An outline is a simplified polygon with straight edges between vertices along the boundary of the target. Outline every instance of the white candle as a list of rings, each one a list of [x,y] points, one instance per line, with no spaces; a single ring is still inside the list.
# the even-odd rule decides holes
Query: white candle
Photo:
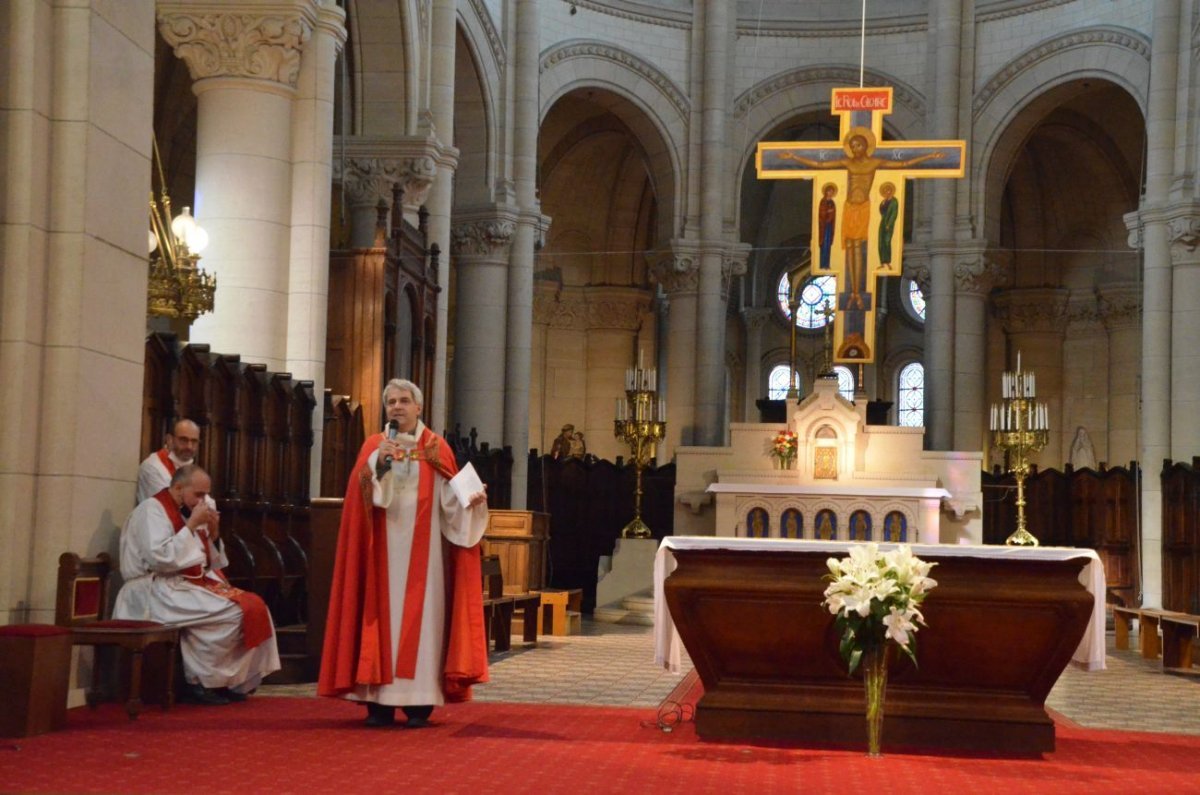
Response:
[[[660,422],[666,422],[665,399],[659,398],[659,416],[658,418]]]
[[[638,359],[638,367],[640,370],[643,366],[643,350],[639,348]]]
[[[1021,357],[1020,351],[1018,351],[1017,358],[1017,364],[1016,369],[1018,373],[1019,373],[1021,369],[1020,362],[1020,355]]]

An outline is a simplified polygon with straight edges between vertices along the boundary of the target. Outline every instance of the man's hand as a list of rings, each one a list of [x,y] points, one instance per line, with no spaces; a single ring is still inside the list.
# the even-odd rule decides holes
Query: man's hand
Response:
[[[219,524],[220,520],[219,512],[214,509],[209,509],[209,519],[207,523],[207,530],[210,541],[215,542],[220,538]]]
[[[482,503],[486,505],[487,499],[486,491],[488,486],[485,483],[483,492],[478,492],[472,495],[467,505],[468,509],[474,508]]]

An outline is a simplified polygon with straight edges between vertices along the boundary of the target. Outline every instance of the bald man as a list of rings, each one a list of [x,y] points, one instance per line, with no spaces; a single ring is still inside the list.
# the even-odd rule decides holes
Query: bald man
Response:
[[[181,418],[174,423],[171,432],[166,434],[163,447],[149,456],[141,463],[138,473],[136,503],[140,504],[169,486],[172,477],[178,468],[195,463],[195,457],[198,451],[200,440],[199,426],[188,418]]]

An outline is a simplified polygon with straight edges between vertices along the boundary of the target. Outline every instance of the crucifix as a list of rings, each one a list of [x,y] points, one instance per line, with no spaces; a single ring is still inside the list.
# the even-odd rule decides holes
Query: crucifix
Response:
[[[833,88],[831,110],[840,121],[838,142],[759,142],[756,162],[758,179],[805,179],[813,181],[811,275],[834,275],[837,283],[834,361],[840,363],[866,363],[874,360],[875,323],[875,285],[877,277],[901,275],[902,268],[905,179],[961,177],[964,173],[965,141],[882,141],[883,117],[892,112],[893,88]]]

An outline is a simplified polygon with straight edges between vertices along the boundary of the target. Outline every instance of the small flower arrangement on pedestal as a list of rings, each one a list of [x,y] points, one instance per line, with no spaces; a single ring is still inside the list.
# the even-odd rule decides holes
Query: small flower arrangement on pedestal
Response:
[[[776,460],[778,468],[789,469],[797,456],[798,444],[798,438],[796,433],[790,430],[784,430],[777,433],[772,440],[771,447],[771,455]]]
[[[836,616],[835,625],[840,635],[840,651],[851,675],[862,663],[866,693],[866,714],[868,725],[868,755],[878,757],[882,724],[890,641],[897,646],[916,664],[915,650],[918,625],[926,625],[919,606],[937,582],[927,576],[934,565],[916,558],[907,545],[900,545],[892,551],[881,553],[876,543],[852,546],[849,556],[840,560],[831,557],[827,562],[829,573],[824,577],[832,583],[825,589],[823,606]]]

